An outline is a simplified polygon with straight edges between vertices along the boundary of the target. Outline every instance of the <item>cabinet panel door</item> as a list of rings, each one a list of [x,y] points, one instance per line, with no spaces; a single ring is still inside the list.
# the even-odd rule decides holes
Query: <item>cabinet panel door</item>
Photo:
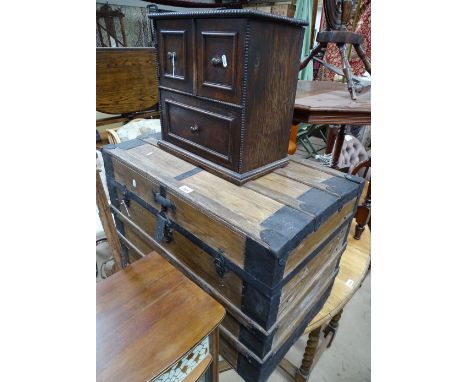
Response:
[[[158,52],[160,59],[160,66],[159,70],[160,78],[160,85],[191,93],[193,93],[193,49],[192,20],[161,20],[156,22],[158,38]]]
[[[197,55],[197,93],[198,95],[231,103],[240,104],[241,99],[245,32],[246,20],[232,19],[214,20],[196,19]]]

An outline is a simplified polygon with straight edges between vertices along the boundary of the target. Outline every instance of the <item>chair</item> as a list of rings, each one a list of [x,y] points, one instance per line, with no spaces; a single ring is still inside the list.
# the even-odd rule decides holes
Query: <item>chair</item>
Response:
[[[355,230],[354,239],[359,240],[367,224],[371,229],[371,151],[366,151],[363,145],[358,139],[351,135],[345,135],[345,137],[338,163],[338,170],[354,175],[360,176],[368,181],[367,190],[363,202],[358,207],[355,217],[357,223]]]
[[[317,155],[319,151],[323,150],[326,146],[320,147],[317,151],[314,147],[310,137],[316,137],[322,139],[325,143],[327,139],[326,136],[326,125],[310,124],[300,124],[297,135],[297,141],[299,141],[308,153],[306,159],[311,157]]]

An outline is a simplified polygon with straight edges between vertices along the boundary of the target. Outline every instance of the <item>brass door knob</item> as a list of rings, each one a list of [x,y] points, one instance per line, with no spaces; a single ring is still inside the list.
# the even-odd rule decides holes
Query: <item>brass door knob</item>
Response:
[[[190,130],[192,133],[196,133],[199,132],[199,126],[196,124],[192,126],[190,126]]]

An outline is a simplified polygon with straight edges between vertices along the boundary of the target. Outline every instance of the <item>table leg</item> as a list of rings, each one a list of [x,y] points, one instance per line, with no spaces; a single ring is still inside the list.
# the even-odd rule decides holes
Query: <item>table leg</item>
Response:
[[[329,125],[328,129],[327,130],[327,134],[326,149],[325,154],[331,154],[333,150],[333,148],[339,129],[340,125],[334,126],[336,125]]]
[[[363,62],[367,72],[370,74],[371,74],[371,64],[365,54],[365,53],[360,44],[353,44],[354,47],[358,55],[361,59]]]
[[[219,367],[219,329],[217,328],[212,332],[211,337],[211,353],[213,357],[212,363],[211,366],[211,375],[209,379],[212,382],[218,382],[219,380],[219,372],[220,374]]]
[[[306,382],[309,376],[313,362],[315,357],[319,342],[321,330],[321,327],[319,327],[309,333],[308,339],[304,353],[302,361],[301,366],[296,373],[295,378],[295,382]]]
[[[332,335],[332,337],[329,342],[327,347],[330,347],[335,335],[339,325],[339,321],[343,312],[343,310],[341,310],[334,316],[325,328],[324,331],[325,336],[328,336],[329,333],[333,334]]]
[[[340,127],[337,135],[335,141],[333,155],[331,167],[333,168],[337,168],[343,145],[344,142],[345,130],[346,125],[340,125]],[[328,147],[328,142],[327,145]]]
[[[366,196],[362,205],[358,206],[355,218],[357,223],[355,229],[354,239],[359,240],[364,230],[366,225],[369,223],[371,211],[371,183],[369,183],[367,191]]]

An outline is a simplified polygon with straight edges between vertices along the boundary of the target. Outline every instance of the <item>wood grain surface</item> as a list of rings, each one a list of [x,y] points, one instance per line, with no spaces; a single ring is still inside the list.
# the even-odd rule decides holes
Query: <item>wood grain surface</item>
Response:
[[[364,88],[358,95],[357,100],[352,100],[349,95],[346,84],[340,82],[320,81],[311,81],[299,80],[297,87],[293,118],[295,122],[321,123],[332,124],[371,124],[371,87]]]
[[[340,271],[337,276],[331,293],[323,308],[311,322],[308,326],[306,332],[308,332],[325,324],[344,307],[354,294],[358,290],[368,271],[371,255],[371,236],[369,230],[365,230],[362,235],[360,240],[355,240],[351,231],[348,236],[348,245],[346,250],[342,257],[340,264]]]
[[[207,336],[219,325],[225,314],[224,308],[184,276],[171,265],[156,253],[152,253],[96,285],[96,349],[97,353],[96,376],[97,381],[147,381],[161,373]]]
[[[158,55],[159,79],[162,102],[162,148],[238,185],[269,172],[274,168],[285,164],[300,61],[300,48],[304,30],[298,23],[282,22],[286,19],[267,16],[251,17],[239,10],[239,14],[216,12],[195,15],[175,13],[152,15],[155,19]],[[176,98],[185,99],[183,107],[172,102]],[[233,107],[237,109],[238,114],[226,119]],[[220,109],[215,117],[211,109],[215,106]],[[288,45],[288,49],[277,48]],[[195,105],[203,100],[204,104]]]
[[[144,111],[151,109],[155,109],[159,99],[156,72],[156,48],[96,48],[96,110],[104,113],[113,114],[125,114]]]

